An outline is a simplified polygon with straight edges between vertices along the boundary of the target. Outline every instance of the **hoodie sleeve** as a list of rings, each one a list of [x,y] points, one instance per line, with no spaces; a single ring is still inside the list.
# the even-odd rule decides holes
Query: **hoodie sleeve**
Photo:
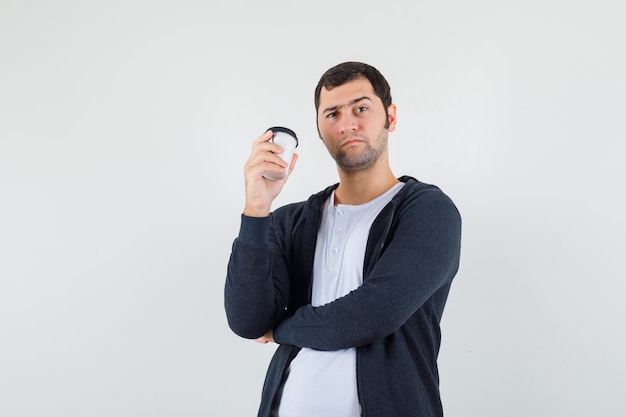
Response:
[[[282,256],[278,256],[279,251],[276,247],[272,226],[272,216],[261,218],[249,217],[242,215],[239,234],[232,246],[232,250],[228,265],[224,294],[225,309],[228,323],[233,332],[242,337],[253,339],[260,337],[275,326],[285,308],[288,291],[287,267]]]

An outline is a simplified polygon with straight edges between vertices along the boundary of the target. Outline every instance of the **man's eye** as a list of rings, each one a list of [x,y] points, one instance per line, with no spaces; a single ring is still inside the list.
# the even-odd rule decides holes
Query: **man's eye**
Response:
[[[363,106],[356,108],[355,111],[357,113],[361,113],[367,111],[367,107]]]
[[[328,113],[325,117],[330,119],[335,117],[336,115],[336,113],[334,112],[330,112],[332,113]]]

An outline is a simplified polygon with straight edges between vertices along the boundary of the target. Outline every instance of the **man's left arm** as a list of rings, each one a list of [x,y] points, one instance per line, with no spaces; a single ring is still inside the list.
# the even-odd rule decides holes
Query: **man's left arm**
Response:
[[[437,291],[451,282],[458,269],[460,256],[461,218],[452,201],[444,194],[440,192],[425,195],[412,201],[399,213],[398,223],[393,236],[386,249],[362,285],[345,296],[323,306],[315,307],[308,305],[302,307],[276,327],[270,336],[279,344],[288,344],[320,350],[335,350],[360,346],[388,336],[399,328]],[[261,342],[272,341],[261,338]]]

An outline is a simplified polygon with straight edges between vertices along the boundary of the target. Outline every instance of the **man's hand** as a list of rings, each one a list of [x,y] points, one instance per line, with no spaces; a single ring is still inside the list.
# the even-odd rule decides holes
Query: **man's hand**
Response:
[[[256,342],[259,343],[264,344],[271,343],[275,343],[275,342],[273,338],[273,332],[271,329],[270,331],[265,334],[265,335],[261,337],[256,339]]]
[[[286,181],[293,170],[299,155],[294,154],[290,165],[288,175],[283,180],[270,180],[262,176],[265,171],[270,171],[278,173],[284,173],[288,164],[277,154],[284,152],[282,147],[269,141],[273,135],[273,131],[267,131],[253,142],[250,156],[244,167],[246,199],[245,207],[243,213],[245,215],[255,217],[264,217],[269,215],[272,202],[282,189]]]

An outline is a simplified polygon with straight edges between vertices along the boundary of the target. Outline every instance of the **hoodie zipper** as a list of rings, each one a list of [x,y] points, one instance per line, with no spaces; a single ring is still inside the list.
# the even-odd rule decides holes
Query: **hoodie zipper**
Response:
[[[395,209],[396,205],[394,202],[395,198],[390,202],[391,206],[391,211],[388,216],[384,230],[381,236],[382,241],[379,246],[378,253],[371,252],[373,253],[369,256],[376,256],[376,262],[382,254],[388,240],[389,233],[395,216]],[[357,361],[356,366],[357,388],[357,394],[360,412],[360,416],[364,417],[365,416],[363,408],[363,400],[361,396],[362,387],[361,374],[360,372],[362,359],[361,347],[357,347]],[[364,282],[371,269],[371,267],[364,276],[363,278]],[[366,262],[370,265],[373,265],[366,259],[363,261]]]

